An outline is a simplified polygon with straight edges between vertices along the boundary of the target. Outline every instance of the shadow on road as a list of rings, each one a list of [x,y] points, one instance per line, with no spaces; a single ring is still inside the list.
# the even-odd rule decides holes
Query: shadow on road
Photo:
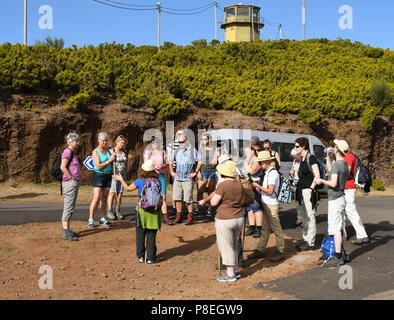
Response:
[[[43,195],[47,195],[47,193],[22,193],[24,194],[12,195],[1,197],[0,196],[0,200],[12,200],[17,199],[32,198],[37,197]]]
[[[110,227],[102,227],[98,226],[80,231],[79,234],[81,238],[91,235],[96,234],[103,232],[110,232],[116,230],[126,229],[130,229],[134,227],[135,226],[135,222],[125,221],[121,221],[116,223],[115,223]]]

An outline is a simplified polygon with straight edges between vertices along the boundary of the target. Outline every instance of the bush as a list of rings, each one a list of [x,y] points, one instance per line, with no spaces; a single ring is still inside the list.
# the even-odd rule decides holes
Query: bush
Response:
[[[65,106],[65,110],[74,111],[81,111],[86,107],[90,100],[90,97],[88,93],[82,92],[84,93],[79,93],[74,96],[70,97],[67,101]]]
[[[361,117],[361,121],[362,127],[365,131],[370,132],[373,130],[377,119],[378,119],[379,109],[375,107],[371,107],[373,108],[366,108],[363,112]]]
[[[373,102],[375,106],[381,106],[383,107],[387,105],[391,102],[391,90],[387,83],[384,79],[379,79],[381,80],[376,80],[372,83],[370,91],[371,97]]]
[[[374,188],[376,190],[381,191],[385,191],[385,188],[382,182],[379,181],[374,179],[372,182],[372,188]]]
[[[312,127],[316,128],[324,124],[324,118],[322,114],[319,110],[313,109],[305,109],[307,110],[302,110],[296,117]]]

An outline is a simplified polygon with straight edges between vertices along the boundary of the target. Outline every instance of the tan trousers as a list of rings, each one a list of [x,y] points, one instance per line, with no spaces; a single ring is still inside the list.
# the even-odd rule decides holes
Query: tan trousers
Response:
[[[272,230],[275,235],[276,239],[276,244],[277,248],[280,253],[284,253],[284,237],[280,222],[278,211],[279,211],[279,205],[268,205],[263,203],[263,214],[262,233],[261,237],[257,245],[256,249],[259,251],[264,252],[265,250]]]

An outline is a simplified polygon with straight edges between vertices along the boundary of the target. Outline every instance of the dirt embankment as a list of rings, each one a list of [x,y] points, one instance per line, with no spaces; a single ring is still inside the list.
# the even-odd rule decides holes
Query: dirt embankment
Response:
[[[52,160],[65,146],[65,137],[69,132],[74,131],[80,134],[82,143],[78,153],[79,159],[83,161],[97,145],[97,134],[101,131],[107,131],[112,139],[121,134],[127,138],[129,151],[128,178],[135,176],[142,159],[143,135],[147,129],[154,128],[161,130],[165,138],[166,123],[158,118],[153,109],[140,110],[121,105],[118,101],[108,101],[102,105],[91,106],[88,112],[83,114],[65,111],[61,103],[45,110],[42,106],[48,98],[41,96],[22,97],[27,101],[32,101],[36,111],[28,111],[22,108],[10,108],[14,100],[22,98],[12,96],[0,103],[0,181],[13,180],[38,183],[51,181],[49,170]],[[367,133],[362,129],[360,120],[346,121],[328,119],[323,127],[313,129],[297,119],[295,115],[266,115],[262,117],[249,117],[233,111],[224,111],[191,108],[175,120],[175,128],[186,127],[196,132],[200,129],[247,128],[259,130],[305,134],[312,134],[318,137],[326,144],[337,138],[348,140],[352,148],[371,170],[374,178],[378,178],[386,185],[394,184],[393,134],[392,130],[394,122],[382,119],[378,121],[376,128],[372,134]],[[83,168],[83,183],[91,183],[91,175]]]

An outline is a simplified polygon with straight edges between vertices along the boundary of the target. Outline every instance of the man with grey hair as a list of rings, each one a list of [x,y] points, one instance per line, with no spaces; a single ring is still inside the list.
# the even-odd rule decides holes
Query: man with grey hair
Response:
[[[80,167],[77,155],[75,155],[80,142],[78,133],[69,133],[66,139],[68,146],[63,152],[61,158],[61,163],[60,168],[63,173],[62,180],[62,187],[64,191],[64,206],[62,218],[63,233],[62,237],[66,240],[74,241],[78,240],[79,235],[70,229],[70,222],[74,209],[79,189],[81,177]]]

